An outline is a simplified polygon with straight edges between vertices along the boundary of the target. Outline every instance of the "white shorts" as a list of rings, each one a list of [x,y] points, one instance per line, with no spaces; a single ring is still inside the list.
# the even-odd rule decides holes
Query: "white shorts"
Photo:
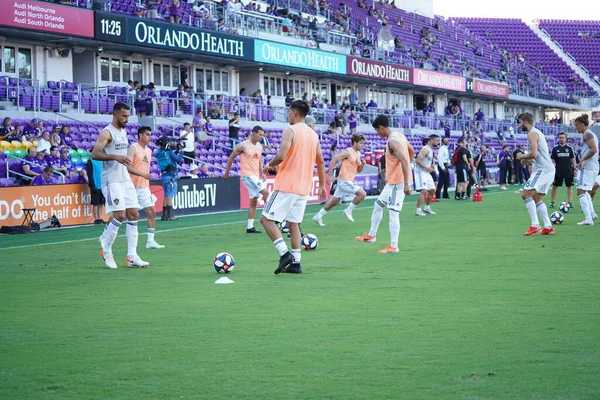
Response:
[[[402,209],[405,196],[404,191],[404,184],[386,184],[377,200],[376,201],[383,207],[387,206],[389,209],[394,210],[400,212]]]
[[[585,169],[578,171],[577,185],[577,189],[580,190],[591,191],[595,183],[598,178],[598,169],[583,168]]]
[[[600,185],[600,176],[599,174],[596,178],[595,183],[599,185]]]
[[[545,171],[540,169],[533,172],[530,178],[526,183],[523,190],[535,190],[537,193],[545,195],[554,181],[555,174],[555,170]]]
[[[138,209],[139,207],[136,191],[131,181],[124,181],[122,182],[110,182],[102,186],[102,192],[106,200],[105,207],[107,213],[111,213],[115,211],[123,211],[131,208]]]
[[[149,188],[135,188],[137,196],[138,203],[139,205],[138,209],[144,209],[150,207],[154,207],[157,198],[150,192]]]
[[[207,134],[203,131],[197,131],[199,132],[195,132],[196,139],[199,141],[203,141],[207,140]]]
[[[259,179],[255,177],[249,176],[242,177],[242,182],[247,189],[249,194],[249,198],[252,199],[260,197],[260,192],[265,188],[263,182]]]
[[[416,189],[417,191],[424,190],[432,190],[436,189],[432,175],[428,172],[415,167],[414,174],[414,178]]]
[[[343,198],[348,195],[355,195],[359,189],[361,188],[352,181],[345,180],[341,180],[337,179],[337,186],[335,191],[333,195],[334,198],[339,198],[339,199]]]
[[[286,221],[296,223],[302,223],[307,202],[309,196],[304,196],[296,194],[283,192],[277,190],[272,192],[271,192],[265,205],[262,215],[272,221]]]

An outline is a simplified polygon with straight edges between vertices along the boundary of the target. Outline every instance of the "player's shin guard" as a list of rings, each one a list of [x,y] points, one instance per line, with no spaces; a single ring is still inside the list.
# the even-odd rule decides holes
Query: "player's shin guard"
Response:
[[[580,206],[584,214],[586,221],[591,222],[593,222],[593,215],[591,211],[590,203],[588,199],[588,195],[589,194],[585,193],[579,196]]]
[[[369,233],[370,236],[376,236],[379,225],[382,219],[383,211],[383,209],[386,205],[378,200],[377,200],[374,205],[374,210],[371,219],[371,227]]]
[[[390,209],[389,212],[389,228],[391,240],[390,246],[397,249],[398,243],[399,238],[400,228],[399,211]]]
[[[536,205],[537,210],[541,218],[545,228],[550,228],[552,227],[550,219],[548,215],[547,207],[543,201],[539,201]]]
[[[531,219],[531,226],[539,226],[539,222],[536,210],[536,206],[535,202],[533,198],[527,198],[529,199],[525,199],[525,204]]]
[[[133,256],[137,255],[137,248],[139,235],[138,234],[138,221],[128,221],[126,228],[126,234],[128,249],[127,256]]]
[[[284,238],[279,238],[273,242],[275,247],[281,257],[282,256],[289,251],[286,243],[283,239]]]
[[[117,221],[115,218],[111,218],[109,222],[105,228],[104,238],[102,242],[103,246],[103,253],[112,253],[112,246],[118,234],[119,227],[121,226],[121,222]]]

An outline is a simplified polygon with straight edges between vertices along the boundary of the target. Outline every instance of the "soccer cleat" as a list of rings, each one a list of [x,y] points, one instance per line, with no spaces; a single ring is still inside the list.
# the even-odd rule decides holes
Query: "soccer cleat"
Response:
[[[435,212],[430,209],[424,209],[424,213],[432,215],[434,215],[437,213]]]
[[[530,226],[528,231],[523,234],[525,236],[529,236],[533,235],[542,230],[541,226]]]
[[[319,214],[317,214],[311,219],[314,221],[320,226],[322,227],[327,226],[323,223],[322,218]]]
[[[593,221],[594,221],[598,219],[598,215],[594,213],[593,217]]]
[[[423,217],[427,215],[422,211],[423,210],[418,209],[417,209],[415,213],[415,216],[418,216]]]
[[[550,206],[548,207],[550,208],[554,208],[555,206],[555,202],[551,202]]]
[[[579,226],[590,226],[594,225],[594,222],[590,222],[586,220],[583,221],[576,224]]]
[[[126,266],[132,268],[139,267],[143,268],[149,265],[149,263],[142,260],[141,259],[138,255],[134,255],[136,256],[128,256],[126,260]]]
[[[385,247],[384,249],[378,251],[378,254],[397,253],[399,252],[399,248],[397,247],[392,247],[391,245],[389,245]]]
[[[100,254],[101,257],[105,262],[106,267],[110,269],[114,269],[118,268],[114,260],[114,258],[112,254],[108,253],[104,253],[104,251],[101,251]]]
[[[161,249],[166,247],[163,245],[161,245],[154,241],[150,241],[152,242],[147,242],[146,247],[148,249]]]
[[[302,273],[302,268],[300,264],[301,263],[292,263],[284,269],[283,273],[291,273],[298,274]]]
[[[555,234],[555,230],[554,227],[549,227],[551,228],[543,228],[539,233],[539,235],[553,235]]]
[[[262,232],[255,229],[257,228],[252,227],[254,228],[247,229],[246,232],[247,233],[260,233]]]
[[[352,215],[352,210],[345,209],[344,208],[343,213],[350,222],[355,222]]]
[[[274,274],[278,274],[284,272],[285,268],[291,264],[292,264],[294,260],[294,256],[289,251],[280,257],[279,266],[275,269]]]
[[[355,239],[360,242],[367,242],[373,244],[376,242],[376,237],[374,236],[370,236],[369,234],[365,234],[362,236],[356,237]]]
[[[569,208],[573,208],[572,204],[570,203],[572,202],[568,202],[568,204]]]

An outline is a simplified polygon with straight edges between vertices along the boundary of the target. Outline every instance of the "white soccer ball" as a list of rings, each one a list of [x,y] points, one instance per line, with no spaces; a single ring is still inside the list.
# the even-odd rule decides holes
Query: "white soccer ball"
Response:
[[[230,272],[234,269],[235,261],[232,255],[225,252],[223,252],[214,257],[214,267],[216,271],[221,274],[225,274]]]
[[[313,234],[306,234],[301,238],[301,242],[302,248],[303,246],[305,250],[313,250],[317,249],[318,245],[318,238]]]
[[[564,221],[564,216],[562,212],[556,211],[551,214],[550,219],[553,224],[562,224]]]
[[[289,233],[289,228],[286,221],[282,221],[279,225],[279,228],[282,233]]]
[[[565,213],[565,214],[569,212],[570,211],[570,207],[568,203],[566,202],[562,202],[559,207],[560,212]]]

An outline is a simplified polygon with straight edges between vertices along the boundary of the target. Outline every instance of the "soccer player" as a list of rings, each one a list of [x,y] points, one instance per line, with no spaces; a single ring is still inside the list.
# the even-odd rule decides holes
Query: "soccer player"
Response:
[[[524,154],[518,154],[517,157],[524,164],[533,163],[534,172],[523,188],[522,196],[531,219],[531,226],[523,235],[530,236],[538,233],[542,235],[553,235],[555,231],[551,224],[547,209],[543,199],[554,179],[555,173],[555,168],[550,156],[547,143],[543,133],[534,127],[533,115],[526,112],[519,115],[518,118],[522,131],[527,132],[528,138],[529,152]],[[539,213],[544,225],[543,230],[540,226],[537,213]]]
[[[431,173],[435,171],[434,164],[434,148],[439,145],[439,136],[435,135],[430,135],[426,143],[420,150],[416,160],[414,175],[416,189],[419,193],[415,215],[418,216],[426,216],[426,214],[437,214],[431,210],[430,204],[436,190],[436,186]],[[423,211],[422,207],[424,200],[426,204]],[[428,194],[427,198],[425,199],[426,194]]]
[[[156,218],[155,205],[156,197],[149,191],[149,182],[152,177],[149,172],[150,170],[150,163],[152,155],[152,150],[147,146],[150,142],[152,133],[150,126],[143,126],[138,129],[138,142],[129,147],[127,155],[131,161],[131,165],[126,166],[136,191],[139,209],[144,209],[147,215],[147,239],[146,248],[151,249],[160,249],[166,247],[157,243],[154,238],[156,226]]]
[[[267,174],[269,169],[279,166],[274,185],[274,191],[269,195],[260,220],[280,256],[279,264],[273,273],[278,274],[282,272],[295,273],[301,273],[301,254],[300,250],[301,240],[299,225],[302,221],[308,197],[311,192],[314,167],[316,162],[319,179],[318,198],[321,202],[326,200],[327,194],[325,167],[318,136],[315,131],[306,125],[305,118],[310,110],[310,105],[305,100],[293,100],[288,110],[288,118],[290,126],[283,130],[281,144],[277,154],[264,168],[263,172]],[[279,229],[274,222],[286,220],[291,234],[292,253],[290,253]]]
[[[576,225],[594,225],[594,220],[598,218],[594,210],[590,191],[592,191],[599,172],[600,165],[598,159],[598,138],[592,131],[588,129],[589,125],[588,114],[583,114],[575,119],[575,126],[577,131],[583,135],[581,142],[581,156],[579,164],[579,170],[577,190],[581,208],[585,216],[585,220]]]
[[[127,125],[130,114],[129,106],[118,101],[113,107],[113,116],[111,124],[101,131],[93,148],[92,158],[103,162],[102,175],[102,191],[106,201],[106,212],[112,215],[100,240],[102,247],[101,256],[104,260],[107,267],[112,269],[117,268],[112,252],[112,246],[117,236],[119,228],[123,222],[127,218],[126,234],[128,247],[128,252],[126,263],[127,267],[145,267],[150,264],[142,260],[137,254],[138,234],[138,204],[136,192],[127,168],[132,162],[127,155],[128,149],[127,133],[124,129]]]
[[[551,203],[550,208],[554,208],[555,200],[558,186],[562,186],[563,180],[567,188],[568,203],[570,207],[573,193],[572,187],[574,183],[574,174],[576,166],[575,154],[573,148],[566,143],[566,134],[562,132],[558,135],[559,144],[552,149],[551,158],[555,164],[556,173],[551,192]]]
[[[350,222],[354,222],[352,214],[352,210],[366,198],[366,192],[354,183],[354,178],[358,172],[362,171],[365,165],[365,160],[361,161],[360,152],[364,146],[365,138],[363,134],[353,134],[351,140],[352,146],[334,156],[330,163],[327,181],[331,184],[334,179],[333,174],[334,169],[338,161],[342,163],[337,181],[338,182],[336,190],[331,199],[312,219],[320,226],[325,226],[322,219],[330,210],[338,204],[344,196],[351,195],[355,196],[353,200],[343,212]]]
[[[224,181],[228,179],[231,166],[235,158],[239,155],[240,159],[242,182],[248,191],[250,199],[250,206],[248,210],[248,217],[246,233],[262,233],[254,228],[254,221],[259,195],[262,195],[264,201],[266,202],[269,192],[263,185],[261,178],[265,177],[262,171],[263,167],[262,158],[262,146],[260,143],[264,135],[264,129],[258,125],[253,128],[250,138],[237,145],[229,157],[223,177]]]
[[[377,231],[383,215],[383,208],[387,206],[389,210],[389,225],[391,244],[377,253],[382,254],[399,252],[398,243],[400,228],[399,213],[402,209],[404,197],[412,192],[410,186],[412,179],[410,161],[414,155],[414,151],[403,134],[392,130],[389,125],[389,118],[384,115],[378,115],[373,122],[372,126],[380,137],[387,138],[386,151],[386,177],[387,183],[374,205],[374,210],[371,219],[371,227],[369,233],[356,238],[357,241],[375,243]]]

